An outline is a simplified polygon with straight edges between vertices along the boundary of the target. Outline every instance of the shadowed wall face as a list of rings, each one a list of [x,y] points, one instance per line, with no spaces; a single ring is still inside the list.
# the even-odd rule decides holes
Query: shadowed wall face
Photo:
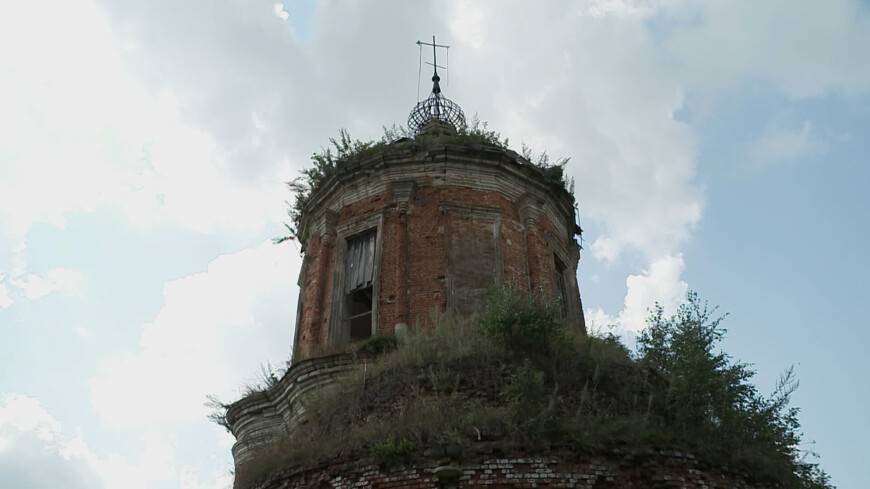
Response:
[[[459,316],[470,316],[485,302],[487,289],[502,282],[502,260],[500,254],[500,241],[498,219],[500,212],[494,211],[488,220],[483,212],[478,217],[468,216],[457,216],[449,221],[449,231],[446,237],[449,243],[448,252],[448,311]]]

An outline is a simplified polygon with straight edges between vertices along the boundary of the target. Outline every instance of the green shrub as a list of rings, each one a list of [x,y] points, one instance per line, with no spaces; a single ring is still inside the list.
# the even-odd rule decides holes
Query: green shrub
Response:
[[[717,308],[710,309],[706,301],[702,302],[694,291],[689,293],[675,315],[666,318],[661,304],[655,305],[647,322],[647,327],[638,338],[640,361],[665,375],[668,382],[666,391],[668,423],[681,437],[703,445],[711,442],[718,445],[717,450],[724,449],[758,461],[762,469],[780,480],[791,480],[794,487],[813,488],[830,488],[828,477],[816,464],[805,461],[799,450],[801,435],[796,408],[789,407],[790,396],[797,386],[791,368],[784,374],[773,394],[765,398],[749,380],[756,374],[747,364],[733,361],[731,357],[716,347],[726,331],[719,326],[727,315],[715,317]]]
[[[368,339],[361,344],[357,352],[375,355],[379,355],[393,351],[397,348],[398,344],[397,338],[392,335],[377,335]]]
[[[515,367],[509,376],[508,381],[501,393],[515,436],[522,442],[534,442],[539,438],[539,434],[544,430],[552,419],[552,414],[548,406],[548,398],[545,386],[545,374],[526,360],[522,365]]]
[[[392,466],[397,465],[408,460],[412,452],[413,446],[407,439],[403,438],[396,440],[390,434],[386,439],[371,446],[371,450],[380,463],[387,466]]]
[[[562,325],[555,302],[542,293],[526,295],[509,288],[491,290],[488,303],[473,321],[440,318],[429,332],[411,331],[396,347],[330,388],[307,395],[304,402],[307,419],[273,447],[265,449],[237,475],[237,487],[246,487],[280,469],[297,468],[335,458],[370,459],[385,465],[416,463],[431,447],[468,447],[477,442],[497,441],[507,451],[550,444],[564,445],[575,451],[604,452],[615,447],[639,450],[669,448],[690,452],[712,466],[728,466],[750,475],[754,480],[797,489],[830,489],[830,480],[818,466],[801,458],[797,409],[787,405],[796,383],[789,369],[772,395],[763,397],[749,381],[754,372],[745,364],[736,362],[716,347],[724,334],[719,317],[692,293],[676,315],[667,318],[659,305],[652,311],[646,330],[640,334],[638,358],[632,359],[616,335],[587,336]],[[390,336],[370,339],[373,352],[392,344]]]
[[[531,294],[526,294],[516,291],[513,286],[491,288],[488,292],[486,304],[478,314],[476,321],[482,332],[497,344],[520,356],[548,354],[564,339],[566,332],[565,322],[562,318],[558,301],[541,291]]]

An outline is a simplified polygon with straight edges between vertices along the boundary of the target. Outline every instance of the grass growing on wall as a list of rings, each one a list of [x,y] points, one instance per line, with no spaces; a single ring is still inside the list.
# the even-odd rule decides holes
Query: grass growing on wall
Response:
[[[715,348],[724,333],[712,311],[692,293],[674,317],[668,317],[656,306],[641,337],[639,354],[633,356],[612,334],[602,338],[585,335],[558,319],[558,306],[544,294],[523,295],[504,287],[490,292],[489,301],[473,320],[439,320],[432,331],[409,334],[390,345],[375,363],[341,381],[338,387],[304,399],[308,421],[274,446],[264,449],[237,473],[238,487],[247,487],[278,470],[290,470],[344,457],[368,456],[385,465],[401,465],[420,459],[428,448],[442,446],[468,448],[479,442],[497,441],[533,450],[554,444],[588,454],[612,448],[673,448],[691,452],[710,463],[740,468],[760,481],[781,483],[791,488],[830,488],[826,473],[803,459],[798,449],[801,435],[796,409],[788,406],[794,380],[787,374],[778,390],[766,398],[749,381],[754,372]]]
[[[430,139],[424,136],[415,136],[405,128],[394,125],[388,128],[384,126],[384,133],[380,140],[364,141],[352,138],[346,129],[340,129],[338,138],[330,138],[328,146],[311,155],[311,165],[301,170],[298,178],[286,183],[293,196],[293,201],[288,210],[290,222],[285,224],[288,234],[273,241],[279,243],[296,238],[300,231],[300,226],[305,204],[313,193],[331,177],[348,169],[370,156],[390,149],[392,143],[405,138],[413,138],[418,146],[425,148]],[[470,125],[459,128],[457,134],[439,136],[438,142],[465,145],[477,145],[493,146],[504,149],[509,149],[509,142],[507,138],[502,139],[499,133],[489,129],[488,124],[482,121],[475,115]],[[560,185],[574,198],[574,181],[563,171],[570,158],[552,158],[544,151],[534,158],[532,150],[523,143],[520,154],[525,162],[540,170],[548,179]]]

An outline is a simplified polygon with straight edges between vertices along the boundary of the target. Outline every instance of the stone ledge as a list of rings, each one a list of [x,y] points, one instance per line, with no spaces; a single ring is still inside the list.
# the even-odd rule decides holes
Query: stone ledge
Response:
[[[474,144],[437,143],[424,149],[417,145],[398,143],[360,161],[346,164],[340,171],[328,178],[315,189],[305,204],[304,215],[312,215],[313,209],[327,209],[335,213],[345,206],[388,191],[393,181],[413,181],[418,186],[452,186],[494,191],[515,202],[524,195],[532,196],[562,235],[573,235],[573,220],[574,212],[572,196],[559,184],[547,176],[542,171],[513,151],[494,146]],[[298,232],[304,250],[316,222],[303,218]]]
[[[327,387],[358,366],[372,362],[371,358],[350,353],[342,353],[303,360],[293,365],[278,382],[265,391],[253,393],[233,403],[227,410],[226,417],[230,430],[237,440],[232,449],[236,467],[254,457],[257,448],[271,443],[292,429],[293,425],[298,424],[305,412],[300,400],[302,395],[310,390]]]

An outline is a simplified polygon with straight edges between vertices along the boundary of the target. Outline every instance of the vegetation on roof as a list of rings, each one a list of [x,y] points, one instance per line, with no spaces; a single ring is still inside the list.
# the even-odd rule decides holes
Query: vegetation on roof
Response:
[[[384,127],[384,135],[378,140],[364,141],[353,139],[345,129],[341,129],[338,138],[329,138],[330,145],[311,155],[311,166],[301,170],[298,178],[286,183],[293,196],[293,202],[288,204],[288,215],[291,221],[284,224],[289,234],[273,240],[277,243],[295,239],[301,231],[300,226],[306,202],[329,178],[377,153],[389,150],[392,144],[406,138],[410,139],[415,137],[407,128],[395,125],[391,127]],[[457,134],[449,136],[440,136],[439,141],[457,144],[479,144],[509,149],[508,138],[502,139],[499,133],[489,129],[487,123],[482,121],[475,115],[469,125],[458,130]],[[532,150],[523,143],[520,155],[530,164],[542,171],[547,178],[560,185],[574,198],[574,181],[566,175],[564,169],[570,158],[552,158],[544,151],[534,158]],[[417,136],[416,140],[420,145],[425,146],[427,138]]]
[[[667,318],[659,305],[654,307],[639,341],[639,351],[633,355],[615,335],[589,336],[561,321],[556,301],[544,294],[520,294],[508,287],[491,290],[487,304],[472,321],[440,320],[432,331],[411,333],[404,338],[371,338],[373,351],[384,352],[374,364],[343,380],[339,387],[304,399],[308,420],[285,439],[261,451],[236,474],[238,487],[245,488],[274,474],[336,460],[366,457],[388,466],[415,463],[435,446],[472,451],[477,444],[496,441],[501,446],[533,450],[557,446],[579,453],[600,454],[612,450],[672,449],[690,453],[707,463],[737,470],[758,482],[777,483],[790,488],[831,489],[830,479],[802,450],[798,409],[788,405],[797,383],[791,369],[785,372],[777,389],[766,397],[749,381],[754,374],[748,365],[734,360],[717,347],[725,332],[720,326],[722,319],[692,292],[676,314]]]

